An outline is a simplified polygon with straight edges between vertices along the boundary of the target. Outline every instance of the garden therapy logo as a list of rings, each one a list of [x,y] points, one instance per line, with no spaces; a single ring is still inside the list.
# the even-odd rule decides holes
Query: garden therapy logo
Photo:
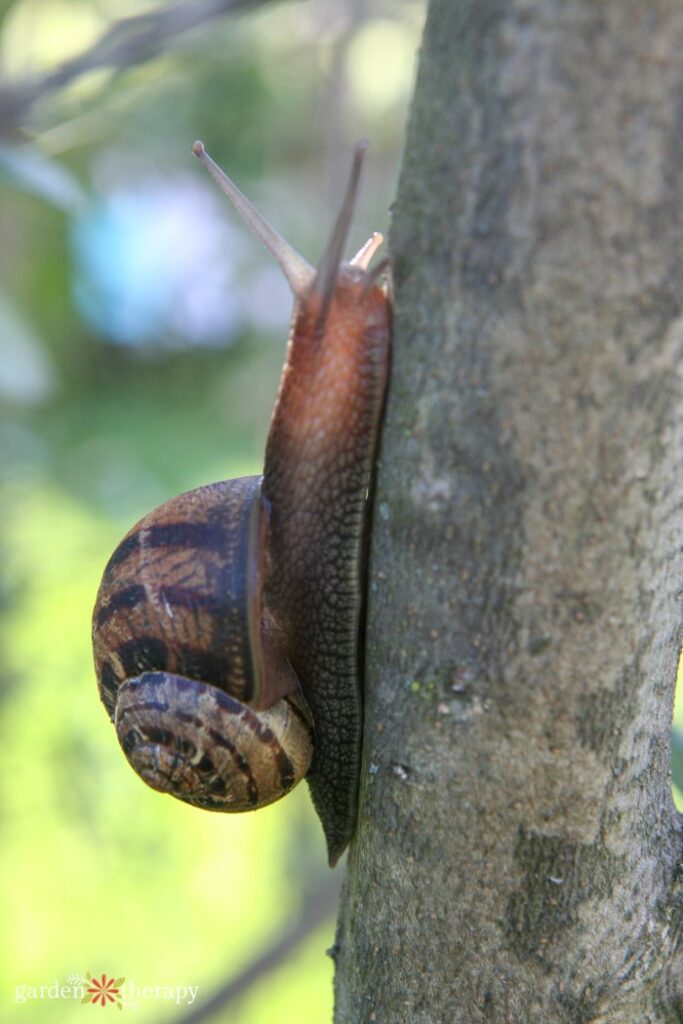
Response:
[[[36,1000],[77,1000],[83,1004],[91,1003],[100,1007],[115,1006],[119,1009],[135,1010],[150,1000],[172,1002],[178,1005],[193,1005],[199,991],[199,985],[163,984],[138,984],[133,977],[111,977],[105,973],[95,977],[89,972],[84,976],[79,973],[69,974],[66,983],[56,979],[49,983],[38,984],[22,983],[15,987],[15,1003],[24,1004]]]
[[[110,1004],[116,1005],[118,1009],[122,1009],[123,1003],[120,989],[125,981],[125,977],[109,978],[103,973],[98,980],[87,971],[85,981],[88,985],[80,1003],[88,1003],[99,1004],[103,1006]]]

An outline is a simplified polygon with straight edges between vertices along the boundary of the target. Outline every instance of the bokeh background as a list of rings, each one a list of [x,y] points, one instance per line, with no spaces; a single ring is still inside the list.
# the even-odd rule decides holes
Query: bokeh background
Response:
[[[143,994],[123,1011],[141,1022],[183,1020],[280,939],[288,955],[273,955],[274,966],[211,1020],[316,1024],[331,1020],[335,886],[343,869],[328,871],[321,829],[303,786],[279,804],[253,815],[210,815],[151,792],[129,770],[96,694],[89,637],[91,611],[103,566],[122,534],[147,510],[180,491],[221,478],[259,472],[288,330],[292,300],[277,268],[251,237],[190,151],[199,137],[274,225],[313,263],[333,222],[356,138],[368,137],[370,149],[349,248],[358,248],[373,229],[386,231],[400,166],[402,141],[424,10],[413,1],[256,3],[181,31],[205,3],[158,4],[129,0],[0,0],[0,765],[0,908],[0,1021],[82,1021],[104,1011],[68,998],[17,999],[17,986],[63,985],[90,972],[142,986],[200,986],[193,1008]],[[63,63],[85,54],[77,69]],[[113,66],[92,67],[103,55]]]
[[[313,263],[335,216],[354,140],[365,135],[371,143],[350,247],[358,248],[372,229],[387,230],[424,11],[417,0],[334,0],[253,4],[190,27],[206,0],[164,5],[131,0],[0,0],[0,795],[0,1021],[83,1021],[98,1010],[68,998],[17,998],[22,986],[62,986],[89,973],[127,980],[125,1011],[139,1021],[195,1021],[194,1010],[242,978],[241,994],[202,1020],[315,1024],[331,1020],[335,890],[339,875],[326,867],[323,837],[304,787],[259,814],[229,817],[204,813],[148,791],[127,766],[96,694],[88,622],[102,568],[122,534],[148,509],[182,490],[224,477],[258,472],[282,361],[292,301],[280,274],[237,219],[189,150],[199,137],[269,219]],[[193,1006],[173,1004],[178,986],[199,986]],[[674,768],[683,778],[683,744],[674,738]],[[131,987],[161,986],[161,994],[135,997]]]

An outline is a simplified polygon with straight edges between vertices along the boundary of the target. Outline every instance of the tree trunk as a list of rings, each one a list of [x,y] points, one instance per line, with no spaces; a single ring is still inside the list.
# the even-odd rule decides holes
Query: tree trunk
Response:
[[[683,572],[683,5],[673,0],[435,0],[430,4],[392,234],[395,351],[375,507],[368,618],[365,743],[360,818],[350,857],[337,941],[337,1024],[668,1022],[683,1020],[681,822],[671,798],[669,736],[680,633]]]

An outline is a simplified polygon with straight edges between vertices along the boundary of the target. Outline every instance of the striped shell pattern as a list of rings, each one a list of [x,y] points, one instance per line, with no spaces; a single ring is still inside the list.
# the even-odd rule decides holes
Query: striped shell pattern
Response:
[[[266,632],[261,605],[259,538],[262,510],[259,477],[247,477],[202,487],[170,500],[137,523],[117,547],[106,568],[93,615],[93,641],[100,694],[129,763],[152,788],[209,810],[244,811],[261,807],[283,796],[307,774],[312,755],[312,722],[294,674],[283,680],[287,665],[274,671],[273,637]]]

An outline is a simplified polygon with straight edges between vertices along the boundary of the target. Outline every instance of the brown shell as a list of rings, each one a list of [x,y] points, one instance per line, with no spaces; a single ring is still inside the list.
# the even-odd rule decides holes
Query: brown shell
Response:
[[[202,487],[166,502],[137,523],[118,546],[106,567],[93,616],[93,642],[100,693],[115,726],[123,750],[132,767],[151,786],[201,808],[224,811],[245,811],[266,805],[286,794],[308,772],[313,750],[311,718],[290,665],[281,655],[279,633],[262,607],[262,566],[267,515],[261,501],[260,477],[248,477]]]
[[[261,561],[259,539],[261,524],[260,477],[247,477],[198,488],[169,500],[139,521],[124,538],[107,563],[93,615],[93,648],[101,697],[113,721],[118,690],[123,681],[149,671],[164,671],[210,683],[239,700],[256,705],[275,702],[280,693],[264,697],[263,648],[261,641]]]
[[[132,767],[150,787],[203,809],[230,812],[248,811],[267,805],[288,793],[308,772],[313,750],[311,717],[302,698],[294,694],[279,700],[269,709],[257,712],[213,686],[167,673],[147,672],[121,685],[117,701],[115,723],[121,746]]]

